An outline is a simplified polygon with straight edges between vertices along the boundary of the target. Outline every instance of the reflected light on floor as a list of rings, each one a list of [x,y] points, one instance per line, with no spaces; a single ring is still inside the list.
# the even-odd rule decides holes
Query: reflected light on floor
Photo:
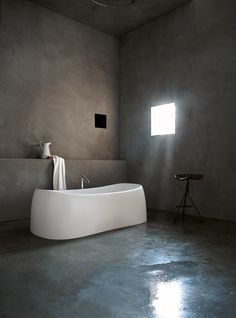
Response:
[[[152,293],[151,306],[153,306],[156,317],[161,318],[179,318],[181,314],[182,300],[182,295],[181,284],[176,281],[171,281],[173,282],[165,282],[155,285],[154,289],[150,292]]]

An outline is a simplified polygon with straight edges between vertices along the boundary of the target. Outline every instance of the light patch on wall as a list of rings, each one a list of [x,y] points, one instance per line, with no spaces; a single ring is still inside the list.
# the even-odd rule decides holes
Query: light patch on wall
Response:
[[[165,104],[151,107],[151,136],[161,135],[174,134],[175,134],[175,103],[168,103],[170,104]]]

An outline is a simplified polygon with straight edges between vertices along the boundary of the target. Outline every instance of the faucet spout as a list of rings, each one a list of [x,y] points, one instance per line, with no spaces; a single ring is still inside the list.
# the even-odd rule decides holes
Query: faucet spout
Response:
[[[84,187],[84,180],[88,185],[90,182],[90,181],[86,176],[82,174],[80,177],[81,177],[81,189],[85,188]]]

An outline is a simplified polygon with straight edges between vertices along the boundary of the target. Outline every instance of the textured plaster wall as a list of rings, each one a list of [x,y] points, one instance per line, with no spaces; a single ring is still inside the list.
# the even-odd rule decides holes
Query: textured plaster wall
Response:
[[[191,183],[192,195],[205,215],[218,218],[236,220],[235,207],[236,175],[236,127],[235,123],[236,115],[236,21],[235,17],[236,7],[236,0],[193,0],[192,2],[125,36],[121,39],[120,118],[121,158],[128,161],[129,181],[142,183],[146,190],[148,207],[173,211],[184,189],[184,184],[173,179],[174,173],[204,173],[204,180]],[[175,102],[177,107],[176,120],[176,135],[150,137],[150,107],[169,102]]]
[[[52,141],[52,152],[71,159],[118,159],[118,141],[118,40],[112,37],[45,9],[39,6],[23,0],[2,0],[2,7],[0,27],[0,158],[37,158],[39,149],[37,145],[40,140]],[[95,112],[108,114],[108,129],[94,129],[94,116]]]

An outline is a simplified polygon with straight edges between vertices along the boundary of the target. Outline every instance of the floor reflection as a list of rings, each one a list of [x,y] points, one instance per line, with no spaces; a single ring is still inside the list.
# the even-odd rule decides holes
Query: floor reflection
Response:
[[[153,287],[151,290],[151,306],[153,307],[154,311],[155,317],[162,318],[180,318],[181,316],[182,298],[182,287],[180,282],[176,281],[172,281],[168,282],[162,282],[155,285]]]

